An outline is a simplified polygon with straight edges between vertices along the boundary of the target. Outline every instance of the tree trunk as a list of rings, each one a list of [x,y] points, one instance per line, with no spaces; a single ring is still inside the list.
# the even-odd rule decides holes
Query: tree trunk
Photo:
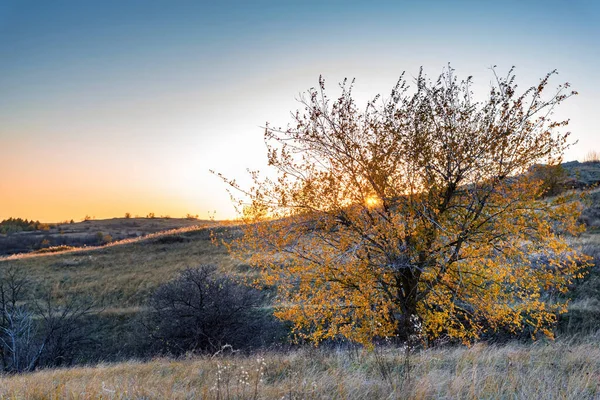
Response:
[[[419,333],[415,323],[418,319],[417,304],[417,297],[418,277],[414,268],[407,268],[397,273],[396,280],[396,290],[397,294],[396,301],[396,305],[399,312],[394,315],[397,323],[396,328],[396,336],[402,341],[407,343]]]

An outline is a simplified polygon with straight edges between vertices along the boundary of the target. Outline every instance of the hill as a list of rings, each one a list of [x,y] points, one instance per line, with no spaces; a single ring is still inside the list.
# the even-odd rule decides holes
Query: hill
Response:
[[[568,180],[574,187],[579,188],[589,187],[600,183],[600,162],[596,161],[590,162],[585,162],[572,161],[561,164],[561,167],[565,170]]]
[[[31,229],[6,229],[0,232],[0,256],[37,251],[60,246],[80,247],[87,246],[96,246],[125,239],[138,238],[150,234],[163,231],[194,226],[208,226],[214,222],[183,218],[114,218],[102,220],[86,220],[82,222],[46,223],[37,222],[31,225]],[[5,220],[9,224],[12,220]]]
[[[144,237],[114,242],[105,246],[84,248],[38,254],[30,253],[10,256],[0,259],[0,268],[12,267],[26,271],[29,276],[55,289],[56,293],[63,298],[79,296],[92,296],[94,300],[107,308],[126,308],[140,306],[154,288],[175,276],[178,271],[202,264],[216,264],[224,271],[234,271],[237,264],[229,257],[224,247],[215,245],[211,239],[211,231],[220,237],[235,234],[236,227],[219,227],[217,223],[211,223],[206,226],[198,225],[151,234]]]

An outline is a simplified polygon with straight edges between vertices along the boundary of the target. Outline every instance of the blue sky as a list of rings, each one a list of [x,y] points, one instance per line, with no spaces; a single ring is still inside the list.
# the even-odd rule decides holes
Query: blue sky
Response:
[[[0,179],[0,217],[17,216],[47,220],[81,218],[87,214],[102,217],[152,213],[180,216],[188,212],[205,216],[216,209],[218,218],[230,218],[234,214],[223,184],[207,171],[211,168],[242,179],[246,168],[264,168],[266,158],[260,127],[267,121],[284,126],[289,120],[289,112],[298,107],[294,97],[316,84],[321,73],[332,88],[345,77],[357,77],[356,93],[363,101],[378,93],[387,94],[402,71],[415,76],[421,64],[430,75],[436,76],[449,61],[461,76],[474,75],[477,89],[485,91],[492,77],[489,67],[496,64],[500,73],[515,65],[520,86],[534,85],[547,71],[557,68],[560,73],[554,84],[569,81],[581,94],[564,104],[558,115],[571,118],[570,130],[580,143],[567,153],[567,159],[581,158],[589,149],[600,150],[600,135],[595,117],[600,100],[600,79],[596,70],[600,60],[600,7],[593,1],[495,2],[472,1],[322,2],[233,2],[123,1],[0,1],[0,157],[4,167]]]

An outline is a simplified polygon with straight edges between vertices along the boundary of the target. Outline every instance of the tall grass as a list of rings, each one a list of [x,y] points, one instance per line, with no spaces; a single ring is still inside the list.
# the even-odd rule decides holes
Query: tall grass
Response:
[[[566,342],[488,346],[480,344],[470,348],[461,347],[426,350],[413,354],[410,359],[411,369],[410,376],[405,373],[404,351],[397,349],[385,348],[378,354],[361,350],[327,350],[308,348],[287,352],[270,352],[252,356],[202,357],[179,360],[159,359],[144,363],[134,362],[93,367],[42,371],[31,374],[4,377],[0,385],[0,398],[29,399],[48,398],[87,399],[103,398],[110,399],[250,399],[470,399],[600,399],[600,336],[593,336],[578,343]],[[390,374],[381,374],[383,363]]]

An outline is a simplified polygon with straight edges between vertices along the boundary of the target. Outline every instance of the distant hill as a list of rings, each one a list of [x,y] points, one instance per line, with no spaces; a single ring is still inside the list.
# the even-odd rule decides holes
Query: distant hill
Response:
[[[582,188],[600,184],[600,162],[586,162],[582,163],[577,161],[572,161],[561,164],[562,168],[565,170],[569,183],[578,188]]]
[[[74,247],[97,246],[120,240],[140,237],[157,232],[199,225],[205,225],[211,222],[188,218],[117,218],[101,220],[88,220],[76,223],[66,223],[50,224],[24,220],[17,218],[10,218],[0,223],[0,256],[37,251],[51,251],[52,248],[70,246]]]
[[[565,174],[565,178],[564,186],[579,189],[591,189],[588,198],[588,203],[586,208],[582,213],[580,219],[587,227],[589,232],[600,231],[600,162],[585,162],[583,163],[576,161],[564,163],[561,166]]]

